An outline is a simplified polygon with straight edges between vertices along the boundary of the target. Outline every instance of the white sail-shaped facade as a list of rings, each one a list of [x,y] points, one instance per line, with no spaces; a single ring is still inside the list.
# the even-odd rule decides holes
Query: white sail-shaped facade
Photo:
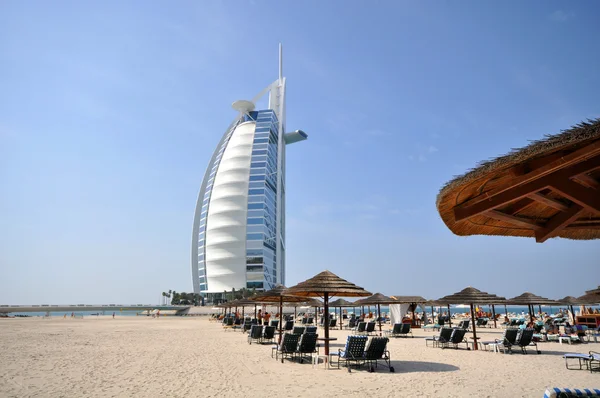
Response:
[[[221,139],[210,161],[199,194],[194,219],[192,243],[192,277],[194,292],[203,294],[218,293],[242,288],[269,289],[285,281],[285,145],[307,139],[306,134],[301,131],[285,134],[285,78],[280,77],[251,101],[237,101],[233,106],[239,113]],[[269,93],[269,109],[254,111],[254,104],[261,96]]]

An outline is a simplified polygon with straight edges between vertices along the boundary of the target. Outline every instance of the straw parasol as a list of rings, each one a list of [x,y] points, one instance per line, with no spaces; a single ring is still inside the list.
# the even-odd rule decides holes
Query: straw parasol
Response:
[[[415,312],[414,310],[417,304],[423,304],[427,302],[427,300],[420,296],[410,296],[394,295],[390,298],[397,300],[393,303],[398,304],[409,304],[413,306],[412,317],[412,326],[416,326]]]
[[[597,287],[599,288],[586,291],[586,294],[578,298],[578,300],[582,301],[588,304],[596,304],[600,303],[600,286]]]
[[[529,292],[526,292],[522,294],[513,298],[507,300],[505,304],[512,305],[527,305],[529,310],[530,320],[532,320],[534,311],[532,306],[536,305],[540,306],[543,305],[547,305],[556,306],[560,304],[557,301],[542,297]],[[541,313],[541,307],[540,310]]]
[[[242,309],[242,319],[244,318],[245,314],[245,310],[244,310],[246,306],[254,306],[255,308],[255,319],[256,317],[256,307],[258,303],[255,301],[248,299],[238,299],[240,300],[236,300],[233,302],[236,307],[241,307]]]
[[[305,298],[292,295],[285,293],[286,287],[280,284],[278,284],[272,289],[258,294],[249,299],[256,302],[272,302],[279,303],[279,313],[280,317],[279,324],[279,343],[281,343],[282,334],[283,312],[283,302],[291,303],[292,302],[301,302],[306,301]],[[282,361],[283,363],[283,356]]]
[[[600,187],[600,118],[584,122],[570,129],[534,142],[523,148],[514,150],[506,155],[481,163],[478,167],[447,183],[437,196],[437,208],[446,226],[458,236],[479,235],[491,235],[533,237],[540,243],[554,237],[583,240],[600,239],[600,197],[597,193]]]
[[[505,301],[505,298],[484,292],[472,287],[468,287],[457,293],[443,297],[436,301],[448,304],[470,304],[471,319],[473,330],[473,345],[474,351],[478,349],[476,330],[476,325],[473,304],[492,304]]]
[[[448,312],[448,317],[450,326],[451,326],[450,305],[451,304],[442,303],[434,300],[430,300],[423,303],[424,306],[428,306],[431,307],[432,321],[435,322],[434,315],[434,307],[438,307],[447,306]],[[391,297],[395,297],[397,296],[393,296]]]
[[[329,321],[328,317],[329,305],[329,298],[333,296],[352,297],[362,297],[371,295],[371,293],[356,285],[341,278],[329,271],[324,271],[307,280],[285,290],[285,294],[296,295],[300,295],[306,297],[322,297],[325,315],[324,328],[325,340],[324,338],[325,355],[329,356]]]
[[[340,314],[339,318],[340,320],[340,330],[344,329],[343,328],[342,310],[340,309],[343,307],[352,307],[355,305],[354,303],[341,298],[336,300],[329,303],[329,306],[335,308],[339,308]]]
[[[384,305],[388,304],[392,304],[399,303],[394,299],[384,295],[380,293],[376,293],[371,296],[357,301],[356,301],[355,305],[377,305],[378,311],[378,320],[380,336],[382,335],[381,316],[381,311],[380,307],[382,303]]]
[[[573,316],[573,319],[575,319],[575,313],[573,309],[573,305],[577,305],[586,304],[586,302],[580,300],[572,296],[567,296],[562,299],[556,301],[560,302],[559,303],[568,305],[570,309]]]

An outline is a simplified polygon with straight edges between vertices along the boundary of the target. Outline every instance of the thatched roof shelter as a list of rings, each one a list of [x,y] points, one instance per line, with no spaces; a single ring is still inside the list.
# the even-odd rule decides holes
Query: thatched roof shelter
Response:
[[[331,307],[351,307],[355,306],[355,303],[351,302],[341,298],[338,299],[330,302],[329,305]]]
[[[587,304],[586,302],[579,300],[579,299],[572,296],[567,296],[559,300],[556,301],[560,303],[561,304],[574,305]]]
[[[508,154],[482,163],[477,167],[447,183],[437,196],[437,207],[443,221],[453,233],[460,236],[477,235],[492,235],[534,237],[538,243],[553,237],[586,240],[600,238],[600,118],[579,124],[570,129],[534,142],[523,148],[514,150]]]
[[[554,306],[559,305],[559,302],[546,298],[539,296],[529,292],[526,292],[522,294],[513,298],[507,300],[506,303],[508,305],[549,305]]]
[[[597,287],[599,288],[587,291],[586,290],[586,294],[577,299],[588,304],[596,304],[600,303],[600,286]]]
[[[329,355],[329,313],[328,315],[329,299],[331,296],[352,297],[360,297],[372,295],[371,293],[358,286],[339,277],[331,272],[326,270],[305,281],[298,284],[285,290],[284,293],[287,294],[308,297],[323,297],[323,302],[325,319],[324,322],[324,349],[325,355]]]
[[[378,313],[378,320],[380,336],[382,335],[381,314],[381,305],[390,304],[399,304],[396,300],[390,297],[384,295],[380,293],[376,293],[371,296],[363,299],[358,300],[354,303],[357,305],[377,305]]]
[[[396,295],[392,295],[391,298],[395,299],[396,303],[401,304],[423,304],[429,301],[420,296],[408,296]]]
[[[472,287],[468,287],[455,294],[445,296],[436,301],[439,302],[449,304],[470,304],[470,309],[474,343],[473,344],[474,350],[478,349],[476,330],[476,326],[474,310],[474,304],[498,304],[503,303],[507,300],[503,297],[500,297],[494,294],[491,294],[484,292]]]

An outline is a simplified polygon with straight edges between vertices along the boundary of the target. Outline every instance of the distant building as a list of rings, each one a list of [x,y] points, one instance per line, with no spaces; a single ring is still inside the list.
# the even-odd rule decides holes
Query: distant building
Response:
[[[300,130],[290,133],[285,133],[285,93],[286,81],[281,72],[281,46],[279,78],[267,87],[251,101],[237,100],[232,106],[239,113],[221,139],[210,161],[201,186],[195,211],[192,242],[192,276],[194,292],[208,296],[242,288],[269,289],[278,283],[285,284],[285,151],[286,145],[305,140],[308,136]],[[255,103],[268,92],[269,96],[268,109],[255,111]]]

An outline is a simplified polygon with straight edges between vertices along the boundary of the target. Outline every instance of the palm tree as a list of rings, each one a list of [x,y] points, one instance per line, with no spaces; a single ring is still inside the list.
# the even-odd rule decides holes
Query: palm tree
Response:
[[[162,292],[162,298],[163,296],[162,304],[163,306],[165,302],[165,298],[167,294],[166,292]]]

